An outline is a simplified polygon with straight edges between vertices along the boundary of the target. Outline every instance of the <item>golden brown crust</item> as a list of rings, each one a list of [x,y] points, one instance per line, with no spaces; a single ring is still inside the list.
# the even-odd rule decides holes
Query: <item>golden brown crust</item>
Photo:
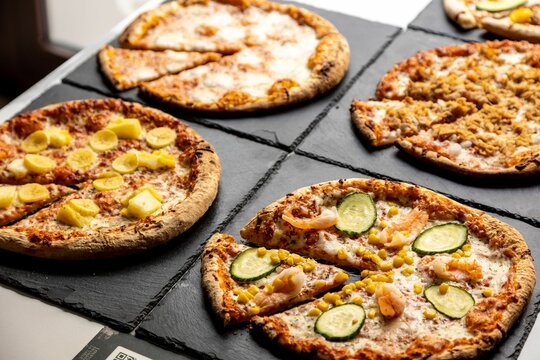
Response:
[[[230,263],[235,257],[243,251],[250,247],[237,244],[234,238],[230,235],[215,233],[208,241],[204,248],[201,267],[202,285],[213,312],[218,316],[225,326],[243,322],[250,320],[253,315],[248,314],[248,307],[240,305],[231,295],[231,290],[242,285],[232,279],[229,271]],[[341,284],[344,280],[336,280],[334,276],[342,271],[332,266],[315,263],[315,268],[306,275],[313,280],[317,279],[324,280],[326,284],[317,288],[312,288],[305,284],[303,290],[295,297],[279,301],[274,304],[260,307],[262,315],[270,314],[278,311],[282,311],[297,303],[304,301],[318,294],[326,291]],[[284,262],[275,272],[292,267]]]
[[[466,0],[444,0],[443,5],[446,13],[448,17],[465,29],[470,29],[478,26],[477,20],[466,4]]]
[[[217,193],[221,169],[219,159],[212,146],[191,129],[166,113],[134,103],[130,103],[115,99],[105,99],[101,100],[81,100],[52,105],[20,116],[10,121],[8,127],[20,123],[20,119],[37,118],[56,114],[64,119],[73,114],[89,111],[110,110],[121,113],[126,117],[138,117],[143,124],[147,122],[160,126],[182,127],[185,138],[177,138],[177,145],[187,148],[192,156],[192,166],[198,170],[193,174],[185,200],[167,199],[174,202],[169,210],[134,221],[127,225],[84,231],[63,231],[34,228],[19,228],[16,223],[8,227],[0,229],[0,248],[33,256],[57,259],[84,259],[107,258],[140,252],[171,240],[192,226],[206,211],[213,201]],[[83,190],[89,184],[81,184]]]
[[[348,359],[352,358],[371,359],[431,358],[435,359],[468,358],[477,356],[493,348],[506,334],[523,310],[532,293],[536,279],[532,258],[523,237],[512,227],[478,210],[467,207],[429,190],[408,184],[369,179],[348,179],[314,185],[297,191],[291,195],[308,192],[321,193],[322,189],[347,189],[351,188],[372,193],[375,198],[383,198],[409,206],[413,205],[429,213],[431,218],[456,220],[464,223],[472,234],[488,243],[490,247],[500,250],[511,262],[508,278],[501,292],[494,296],[479,301],[469,312],[466,318],[466,324],[473,337],[450,339],[432,336],[417,337],[400,353],[382,353],[369,348],[362,347],[354,352],[350,348],[339,343],[327,341],[321,336],[307,338],[296,336],[285,320],[288,312],[266,317],[256,317],[254,321],[256,328],[272,340],[293,351],[308,354],[314,357],[324,359]],[[251,239],[255,237],[264,237],[264,230],[257,220],[262,213],[273,210],[271,206],[264,209],[242,229],[242,236]],[[312,304],[303,305],[307,310]]]
[[[502,18],[496,18],[486,17],[481,20],[481,26],[488,31],[506,38],[517,40],[526,40],[533,43],[540,43],[540,25],[514,23],[508,17]]]

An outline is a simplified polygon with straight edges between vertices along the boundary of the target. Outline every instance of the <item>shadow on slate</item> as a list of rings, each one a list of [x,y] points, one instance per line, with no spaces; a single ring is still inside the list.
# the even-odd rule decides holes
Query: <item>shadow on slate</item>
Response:
[[[191,262],[195,260],[201,246],[210,236],[214,230],[276,161],[284,153],[280,150],[229,135],[220,131],[190,124],[198,132],[216,148],[222,164],[222,176],[218,196],[206,214],[187,232],[167,244],[138,255],[110,260],[85,262],[66,262],[42,260],[0,251],[0,280],[45,299],[80,312],[122,330],[132,330],[144,312],[148,310],[160,299],[168,284],[172,285]],[[79,98],[95,98],[96,94],[65,85],[58,85],[48,91],[28,108],[34,108],[50,103]]]
[[[199,260],[195,264],[163,299],[141,324],[137,331],[138,336],[167,347],[191,351],[192,354],[204,354],[226,360],[256,359],[292,358],[287,354],[276,351],[277,346],[271,345],[259,338],[255,340],[245,327],[228,330],[221,329],[211,315],[209,305],[205,303],[202,292]],[[357,172],[294,154],[283,163],[281,167],[262,188],[258,191],[223,231],[235,236],[240,242],[239,231],[259,210],[296,189],[316,183],[343,178],[365,177]],[[528,324],[533,322],[536,317],[534,301],[528,304],[525,314],[509,333],[509,338],[489,356],[495,359],[503,359],[511,356],[520,343],[525,341],[530,329],[526,330]],[[535,258],[540,259],[540,244],[537,240],[537,229],[523,222],[495,215],[499,219],[508,223],[518,229],[527,240]],[[540,302],[540,284],[534,290],[533,299]],[[537,260],[535,267],[540,274],[540,264]]]
[[[540,209],[534,200],[539,198],[540,185],[531,183],[473,179],[436,168],[428,165],[404,154],[394,147],[375,149],[362,140],[351,120],[349,109],[353,99],[367,100],[374,97],[375,88],[379,80],[393,65],[422,50],[459,43],[457,40],[417,31],[409,30],[399,35],[378,59],[364,73],[340,101],[305,139],[299,146],[299,151],[313,154],[345,164],[354,168],[365,169],[367,173],[377,173],[391,178],[412,182],[476,204],[486,205],[488,210],[494,210],[526,221],[536,226],[540,226]]]
[[[498,40],[503,38],[484,30],[476,28],[467,30],[462,28],[448,17],[445,12],[443,6],[443,0],[434,0],[407,26],[411,29],[415,29],[437,34],[448,36],[470,42],[481,42],[491,40]]]
[[[348,73],[342,82],[334,89],[328,93],[314,100],[291,108],[245,115],[230,115],[226,117],[210,118],[204,114],[190,113],[180,110],[180,114],[198,116],[220,126],[244,133],[286,146],[290,146],[293,142],[328,105],[333,99],[340,96],[346,89],[347,83],[401,30],[392,26],[376,23],[350,16],[299,4],[299,5],[315,12],[330,20],[346,37],[351,49],[351,61]],[[66,77],[63,81],[96,90],[102,93],[109,94],[131,100],[148,103],[155,107],[165,108],[170,111],[169,107],[149,98],[139,95],[136,89],[123,92],[115,91],[101,74],[99,69],[97,57],[93,56],[86,61]]]

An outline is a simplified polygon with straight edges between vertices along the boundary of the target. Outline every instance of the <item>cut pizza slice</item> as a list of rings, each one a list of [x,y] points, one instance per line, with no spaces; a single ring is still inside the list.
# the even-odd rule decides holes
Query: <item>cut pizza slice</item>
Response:
[[[0,185],[0,227],[17,221],[49,205],[59,199],[73,192],[74,190],[64,186],[52,184],[43,185],[35,183],[31,183],[20,186],[8,185]]]
[[[480,20],[481,27],[490,32],[510,39],[519,40],[526,40],[535,43],[540,43],[540,24],[539,20],[540,12],[540,4],[531,5],[527,4],[527,7],[520,7],[512,11],[506,17],[485,17]]]
[[[214,234],[207,243],[203,252],[202,265],[202,284],[210,302],[212,309],[225,325],[244,322],[249,320],[256,315],[264,315],[284,310],[295,304],[302,302],[339,285],[348,279],[348,275],[337,267],[318,263],[311,259],[307,259],[283,249],[277,250],[268,250],[264,248],[253,248],[236,243],[232,236],[225,234]]]
[[[222,56],[217,53],[179,52],[168,50],[163,51],[135,50],[117,48],[107,45],[101,49],[98,55],[102,70],[113,85],[119,90],[126,90],[137,86],[143,82],[153,80],[165,75],[172,74],[217,60]]]

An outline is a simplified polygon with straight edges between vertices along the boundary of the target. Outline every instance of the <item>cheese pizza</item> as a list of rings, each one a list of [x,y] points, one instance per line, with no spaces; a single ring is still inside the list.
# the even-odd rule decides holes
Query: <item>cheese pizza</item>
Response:
[[[11,212],[12,219],[3,223],[0,229],[0,248],[40,257],[60,259],[84,259],[112,257],[138,252],[168,241],[185,231],[204,214],[216,196],[220,173],[219,158],[211,146],[195,132],[173,117],[157,110],[114,99],[75,101],[53,105],[20,115],[0,126],[0,183],[9,185],[0,185],[0,202],[6,214]]]

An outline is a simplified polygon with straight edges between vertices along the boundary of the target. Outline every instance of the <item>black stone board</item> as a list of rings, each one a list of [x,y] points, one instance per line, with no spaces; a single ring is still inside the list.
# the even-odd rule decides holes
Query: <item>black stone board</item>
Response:
[[[523,219],[536,226],[540,226],[540,208],[536,205],[540,199],[540,186],[537,182],[501,181],[472,179],[427,165],[407,156],[394,147],[381,148],[375,149],[362,141],[359,134],[350,119],[349,107],[353,99],[367,100],[373,97],[376,86],[380,78],[395,64],[421,50],[458,43],[459,41],[418,31],[409,30],[399,35],[378,59],[364,73],[340,101],[305,139],[299,146],[300,150],[337,161],[353,167],[380,174],[396,179],[415,183],[470,202],[487,206],[489,210],[499,209],[504,214]]]
[[[169,348],[182,350],[198,356],[202,354],[226,360],[291,358],[291,354],[279,351],[275,345],[269,344],[259,337],[252,337],[245,327],[223,330],[211,316],[209,305],[205,302],[202,292],[199,260],[194,265],[153,310],[136,331],[136,335]],[[342,178],[366,177],[358,172],[294,154],[289,156],[278,171],[262,186],[223,231],[234,235],[239,240],[239,230],[262,208],[292,191],[315,183]],[[533,300],[527,306],[525,314],[510,332],[508,340],[491,353],[487,358],[504,359],[513,356],[516,348],[518,355],[537,314],[535,302],[540,300],[540,284],[534,289]],[[540,246],[537,229],[523,222],[495,215],[499,219],[508,223],[520,231],[527,240],[535,258],[540,259]],[[540,263],[536,261],[536,270],[540,272]]]
[[[434,0],[407,26],[411,29],[417,29],[436,34],[448,36],[470,42],[481,42],[491,40],[497,40],[502,39],[500,36],[490,33],[482,29],[477,28],[471,29],[464,29],[447,17],[443,7],[443,0]]]
[[[180,275],[196,257],[200,247],[237,204],[241,202],[250,190],[268,170],[284,154],[280,150],[240,138],[195,124],[189,124],[215,147],[220,157],[222,166],[222,176],[218,196],[209,210],[190,230],[165,245],[135,256],[104,261],[78,262],[47,261],[0,251],[0,280],[46,300],[56,303],[96,319],[118,329],[125,330],[132,330],[141,316],[153,306],[166,291],[168,284],[172,285]],[[93,98],[95,94],[65,85],[58,85],[45,93],[38,102],[40,106],[47,102],[55,102],[77,98]],[[36,107],[32,103],[29,108]]]
[[[341,96],[350,81],[400,30],[395,27],[373,22],[342,14],[299,4],[302,6],[319,14],[331,21],[344,35],[348,40],[351,50],[351,60],[349,70],[343,81],[334,89],[328,93],[312,101],[287,109],[258,113],[254,115],[234,115],[218,118],[205,118],[205,114],[189,113],[182,110],[173,111],[184,117],[194,116],[231,130],[246,133],[255,137],[286,146],[290,146],[318,115],[324,112],[329,103],[334,99]],[[137,89],[121,92],[114,90],[100,72],[97,57],[93,55],[66,77],[63,81],[96,90],[102,93],[120,97],[126,99],[150,104],[155,107],[162,108],[172,111],[168,106],[138,94]]]

